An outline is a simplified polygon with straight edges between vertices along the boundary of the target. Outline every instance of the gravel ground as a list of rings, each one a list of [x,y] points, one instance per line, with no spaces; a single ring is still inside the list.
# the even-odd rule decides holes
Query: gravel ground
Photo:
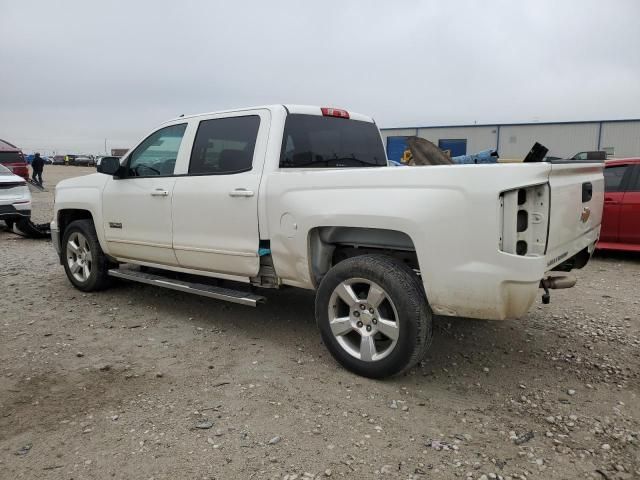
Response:
[[[100,294],[84,294],[70,287],[49,241],[27,239],[0,231],[0,479],[35,478],[203,478],[385,478],[562,479],[569,478],[628,479],[640,477],[640,255],[597,255],[579,275],[575,289],[552,292],[552,305],[534,304],[529,315],[518,321],[492,322],[437,318],[433,345],[425,361],[404,376],[383,381],[361,379],[340,368],[323,348],[313,320],[313,293],[294,290],[267,292],[268,304],[255,309],[126,282]],[[50,186],[62,178],[94,171],[89,168],[47,166],[44,181]],[[35,216],[39,222],[50,216],[52,192],[34,193]]]

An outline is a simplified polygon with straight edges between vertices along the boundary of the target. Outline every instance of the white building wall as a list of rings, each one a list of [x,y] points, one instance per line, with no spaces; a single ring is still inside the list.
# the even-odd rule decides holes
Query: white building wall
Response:
[[[613,156],[621,158],[628,157],[640,156],[640,121],[632,122],[603,122],[602,127],[602,132],[600,146],[603,149],[609,147],[613,147]]]
[[[500,126],[500,144],[498,150],[501,158],[524,158],[536,141],[549,149],[548,155],[567,158],[580,151],[586,151],[597,150],[599,123],[572,124],[511,125]]]
[[[384,144],[386,149],[387,141],[387,137],[392,136],[415,136],[418,129],[414,128],[406,129],[397,129],[381,130],[382,135]]]
[[[600,122],[581,123],[504,125],[499,127],[499,141],[498,150],[501,158],[523,158],[536,141],[544,145],[549,149],[549,155],[567,158],[578,152],[597,150],[600,131]],[[428,139],[437,145],[439,139],[467,139],[467,154],[495,147],[498,140],[498,126],[465,126],[463,127],[439,127],[388,129],[381,130],[385,145],[388,136],[418,136]],[[623,157],[640,156],[640,121],[602,122],[602,131],[600,137],[600,148],[613,147],[615,157]]]

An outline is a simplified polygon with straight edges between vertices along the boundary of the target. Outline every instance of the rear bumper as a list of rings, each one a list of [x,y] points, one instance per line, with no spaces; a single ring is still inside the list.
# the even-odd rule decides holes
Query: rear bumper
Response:
[[[478,286],[473,289],[454,289],[457,293],[455,301],[450,297],[446,304],[429,301],[433,312],[438,315],[489,320],[496,320],[517,319],[526,314],[533,303],[539,290],[540,281],[544,275],[527,281],[519,280],[504,280],[504,277],[478,274],[477,279]]]
[[[31,203],[11,205],[0,205],[0,219],[6,220],[9,219],[25,217],[28,218],[31,216]]]
[[[600,227],[594,229],[560,249],[556,249],[545,256],[529,257],[500,253],[493,263],[476,262],[459,266],[455,272],[456,281],[449,285],[443,285],[447,290],[434,290],[433,286],[425,285],[425,290],[434,294],[429,300],[432,310],[438,315],[493,320],[518,319],[526,314],[540,292],[540,282],[551,269],[585,249],[591,255],[595,249]]]

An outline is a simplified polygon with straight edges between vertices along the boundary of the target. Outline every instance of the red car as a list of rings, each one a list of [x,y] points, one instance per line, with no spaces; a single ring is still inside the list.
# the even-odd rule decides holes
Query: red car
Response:
[[[29,172],[28,165],[21,150],[14,145],[1,139],[0,140],[0,163],[9,169],[16,175],[20,176],[27,180],[29,179]]]
[[[604,207],[600,238],[597,248],[615,250],[640,251],[640,158],[628,158],[607,161],[604,169],[605,185]]]

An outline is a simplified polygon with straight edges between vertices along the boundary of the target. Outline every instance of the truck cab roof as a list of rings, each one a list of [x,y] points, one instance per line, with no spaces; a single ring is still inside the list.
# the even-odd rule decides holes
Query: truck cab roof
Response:
[[[220,114],[226,114],[263,109],[270,110],[284,110],[289,114],[300,114],[321,116],[326,114],[323,113],[323,109],[333,110],[348,113],[348,117],[343,117],[350,119],[372,123],[375,123],[374,119],[368,116],[336,107],[325,107],[308,105],[290,104],[276,104],[272,105],[268,105],[245,107],[233,109],[209,112],[197,113],[199,114],[186,115],[169,120],[163,123],[168,123],[184,119],[190,119],[205,116]]]

